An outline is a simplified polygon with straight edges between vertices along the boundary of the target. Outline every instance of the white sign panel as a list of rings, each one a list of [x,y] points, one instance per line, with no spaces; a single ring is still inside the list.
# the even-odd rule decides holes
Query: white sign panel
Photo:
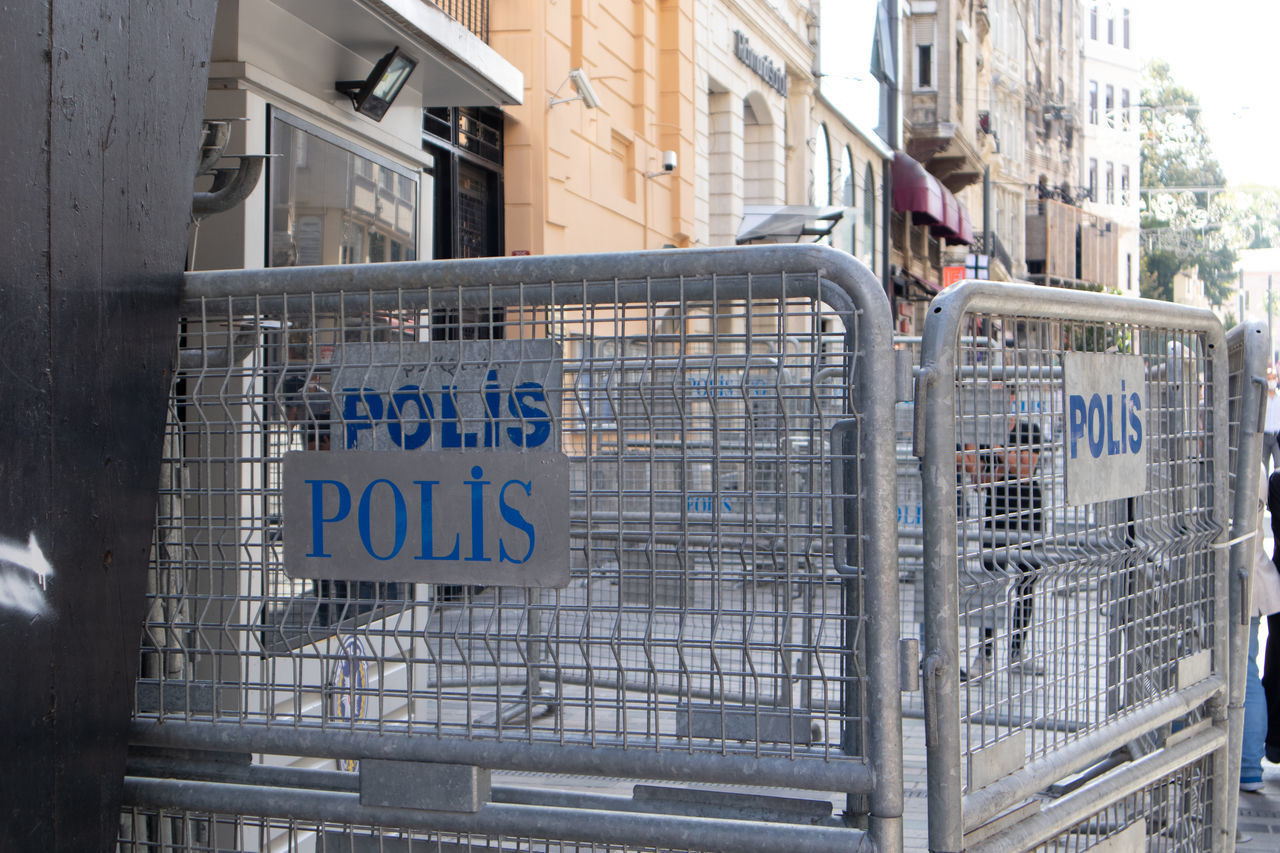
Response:
[[[1137,496],[1146,490],[1147,460],[1147,399],[1144,361],[1140,356],[1106,353],[1067,353],[1062,356],[1065,393],[1065,451],[1066,501],[1069,506]]]
[[[443,450],[528,449],[551,450],[558,447],[558,434],[553,427],[560,414],[558,390],[563,380],[560,347],[552,340],[505,341],[487,341],[345,344],[331,383],[339,408],[334,426],[333,447],[351,450]]]
[[[331,381],[336,408],[328,422],[330,449],[287,453],[283,465],[284,567],[293,578],[369,581],[400,581],[536,587],[565,586],[569,578],[569,460],[559,449],[560,390],[563,368],[560,347],[551,340],[345,343]]]
[[[450,451],[401,453],[372,451],[286,453],[284,460],[284,566],[290,577],[312,579],[429,582],[531,587],[563,587],[569,582],[569,460],[563,453],[504,451],[469,453]]]

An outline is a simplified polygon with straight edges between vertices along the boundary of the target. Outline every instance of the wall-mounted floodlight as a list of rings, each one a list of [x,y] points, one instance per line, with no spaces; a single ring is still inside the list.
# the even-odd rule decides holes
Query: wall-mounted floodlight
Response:
[[[549,103],[549,108],[559,104],[578,100],[582,100],[586,108],[593,109],[600,107],[600,101],[588,77],[581,69],[575,68],[570,71],[565,81],[560,84],[556,91],[551,97]],[[561,98],[556,97],[566,81],[571,83],[576,93],[575,97]]]
[[[366,79],[357,81],[336,81],[335,88],[340,92],[350,97],[356,111],[380,121],[407,82],[418,61],[400,53],[398,45],[380,59]]]

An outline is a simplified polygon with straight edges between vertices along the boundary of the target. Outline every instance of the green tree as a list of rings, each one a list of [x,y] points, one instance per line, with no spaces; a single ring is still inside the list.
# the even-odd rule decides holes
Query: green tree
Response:
[[[1249,245],[1252,240],[1239,243],[1244,231],[1231,222],[1226,208],[1214,198],[1225,185],[1225,175],[1214,157],[1195,94],[1175,83],[1167,62],[1157,60],[1146,66],[1141,111],[1142,128],[1141,181],[1147,193],[1142,212],[1143,244],[1141,294],[1171,301],[1173,278],[1180,270],[1197,266],[1209,300],[1219,306],[1228,296],[1235,276],[1236,249]]]

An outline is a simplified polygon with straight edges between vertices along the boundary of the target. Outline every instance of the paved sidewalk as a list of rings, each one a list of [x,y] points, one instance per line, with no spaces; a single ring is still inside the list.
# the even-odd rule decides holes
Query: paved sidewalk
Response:
[[[1280,850],[1280,766],[1264,763],[1264,790],[1259,793],[1239,793],[1238,831],[1241,835],[1236,849],[1242,853],[1275,853]]]

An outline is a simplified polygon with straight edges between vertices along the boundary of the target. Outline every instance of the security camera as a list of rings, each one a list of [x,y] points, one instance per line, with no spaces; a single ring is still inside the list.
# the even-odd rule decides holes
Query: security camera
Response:
[[[580,69],[572,69],[569,73],[570,82],[588,109],[597,109],[600,105],[600,101],[593,87],[586,74]]]
[[[677,166],[677,152],[673,150],[665,150],[662,155],[662,167],[665,172],[673,172]]]

